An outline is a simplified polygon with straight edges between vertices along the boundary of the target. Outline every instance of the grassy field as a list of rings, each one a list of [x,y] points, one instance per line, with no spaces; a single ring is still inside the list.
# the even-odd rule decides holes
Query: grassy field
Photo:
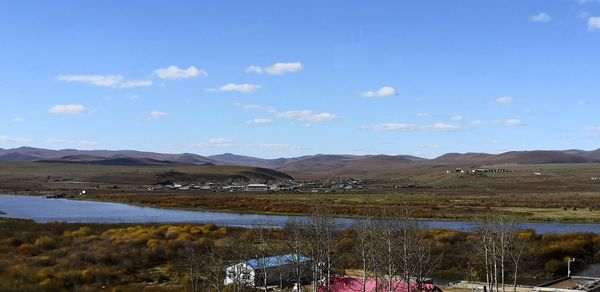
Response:
[[[310,212],[316,203],[328,206],[332,213],[341,216],[360,216],[367,212],[371,214],[379,214],[383,208],[408,204],[416,210],[415,216],[421,219],[460,220],[472,220],[480,218],[493,211],[514,215],[525,221],[570,222],[600,223],[600,193],[581,193],[566,195],[562,193],[550,194],[509,194],[487,195],[403,194],[302,194],[292,193],[286,194],[212,193],[180,194],[130,194],[100,194],[88,196],[87,199],[118,202],[150,206],[194,210],[213,210],[237,212],[248,212],[274,214],[305,214]]]

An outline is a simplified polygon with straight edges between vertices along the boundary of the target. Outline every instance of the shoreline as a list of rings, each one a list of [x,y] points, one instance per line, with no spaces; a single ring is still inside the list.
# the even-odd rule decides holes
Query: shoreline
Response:
[[[288,216],[301,217],[310,216],[310,212],[300,213],[273,212],[253,210],[241,210],[200,208],[199,207],[191,208],[167,206],[162,206],[159,204],[148,204],[132,202],[125,202],[118,200],[105,199],[97,196],[89,197],[77,196],[79,197],[71,197],[67,196],[62,199],[77,201],[84,201],[106,203],[113,203],[134,206],[144,208],[149,208],[181,211],[202,212],[225,213],[229,214],[250,215],[283,216]],[[591,225],[600,224],[600,220],[593,221],[585,220],[571,220],[567,221],[555,220],[536,220],[533,218],[525,220],[516,221],[521,224],[528,224],[532,223],[543,224],[574,224]],[[414,219],[417,221],[424,222],[430,221],[445,222],[456,222],[465,223],[476,222],[478,218],[458,218],[454,219],[448,218],[423,217]],[[10,192],[2,191],[0,194],[6,195],[27,196],[42,197],[51,191],[36,191],[25,194],[21,192]],[[334,214],[333,217],[341,219],[355,219],[362,217],[358,215],[352,215]],[[0,211],[0,215],[4,215],[7,213]]]

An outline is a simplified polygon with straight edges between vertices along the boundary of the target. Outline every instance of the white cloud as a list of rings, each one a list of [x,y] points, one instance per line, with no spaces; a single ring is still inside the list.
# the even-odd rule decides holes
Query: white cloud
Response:
[[[254,92],[260,88],[262,87],[259,85],[244,83],[246,84],[238,84],[230,83],[225,85],[224,85],[219,88],[213,88],[207,89],[207,91],[212,92],[228,92],[235,91],[243,93],[250,93]]]
[[[382,97],[393,96],[397,95],[397,92],[395,88],[389,86],[385,86],[383,87],[382,87],[376,91],[368,91],[364,93],[363,94],[364,97]]]
[[[153,119],[158,119],[164,117],[168,115],[168,113],[160,111],[152,111],[150,114],[150,118]]]
[[[297,72],[302,71],[304,67],[302,63],[300,62],[287,63],[283,63],[277,62],[270,66],[266,67],[262,67],[254,65],[248,66],[245,71],[248,73],[252,73],[261,74],[266,73],[272,75],[279,75],[287,73],[293,73]]]
[[[61,75],[57,77],[58,80],[70,82],[79,82],[101,87],[118,88],[122,88],[145,87],[150,86],[153,84],[151,80],[127,80],[121,75]]]
[[[427,118],[431,115],[429,113],[425,113],[424,112],[420,113],[417,113],[417,117],[422,118]]]
[[[263,67],[252,65],[250,66],[248,66],[245,71],[247,73],[251,73],[262,74],[264,72],[262,68]]]
[[[11,122],[16,123],[20,123],[25,121],[25,119],[24,118],[20,118],[19,117],[11,119]]]
[[[278,113],[277,116],[284,118],[294,119],[294,120],[306,122],[329,122],[334,120],[338,118],[335,114],[325,112],[321,113],[315,113],[311,111],[307,110],[301,111],[289,111]]]
[[[455,131],[459,130],[459,127],[453,125],[442,123],[437,123],[432,126],[427,127],[424,129],[428,129],[438,131]]]
[[[507,96],[502,96],[504,97],[500,97],[493,101],[493,103],[503,105],[508,105],[514,103],[515,99],[513,97]]]
[[[600,30],[600,17],[590,17],[587,24],[590,31],[595,30]]]
[[[272,123],[272,121],[271,119],[261,118],[255,118],[253,119],[249,120],[245,123],[251,124],[260,125],[267,125]]]
[[[0,135],[0,143],[27,143],[33,141],[30,139],[16,137],[12,137]]]
[[[496,126],[510,126],[508,127],[517,126],[524,126],[525,124],[522,120],[513,118],[510,118],[512,119],[487,121],[477,120],[472,121],[471,124],[475,126],[487,125]]]
[[[524,122],[519,119],[508,119],[503,122],[503,124],[506,126],[520,126],[524,125]]]
[[[544,12],[542,12],[538,14],[531,17],[530,16],[530,20],[531,22],[542,23],[546,23],[552,20],[551,16]]]
[[[159,78],[164,79],[172,80],[179,79],[193,78],[200,77],[207,77],[208,75],[206,71],[199,69],[198,70],[195,66],[191,66],[186,69],[182,69],[172,65],[171,66],[154,70],[154,74],[158,76]]]
[[[260,109],[262,108],[262,106],[257,104],[250,104],[248,105],[244,105],[243,108],[247,110],[251,110]]]
[[[237,107],[241,108],[245,110],[264,110],[270,113],[275,113],[279,111],[274,107],[269,105],[253,104],[244,104],[237,102],[236,101],[233,105]]]
[[[87,113],[88,112],[86,108],[82,105],[56,105],[49,109],[49,113],[55,114],[76,115],[82,115]]]
[[[276,63],[264,69],[265,72],[269,74],[276,75],[287,73],[291,73],[298,72],[302,70],[303,70],[303,66],[300,62],[296,62],[294,63]]]
[[[135,94],[132,94],[127,97],[129,100],[135,100],[139,99],[139,95]]]
[[[301,147],[292,145],[284,144],[272,144],[268,143],[266,144],[251,144],[249,145],[250,147],[264,149],[272,151],[289,151],[300,150],[303,148]]]
[[[230,148],[233,146],[233,142],[231,140],[223,138],[213,138],[208,141],[209,142],[199,143],[192,146],[206,148]]]
[[[433,125],[419,125],[399,123],[388,123],[384,124],[379,124],[372,127],[371,129],[375,131],[395,131],[406,132],[429,131],[437,131],[444,132],[457,131],[461,129],[456,126],[448,124],[442,123],[437,123]]]
[[[460,121],[464,120],[464,117],[460,115],[457,115],[453,116],[449,119],[452,121]]]

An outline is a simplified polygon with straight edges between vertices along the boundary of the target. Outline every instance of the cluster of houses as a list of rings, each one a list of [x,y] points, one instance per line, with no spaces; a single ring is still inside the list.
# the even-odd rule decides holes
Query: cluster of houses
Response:
[[[508,173],[513,172],[512,170],[500,168],[496,169],[497,168],[479,168],[467,170],[461,168],[457,168],[453,170],[447,170],[446,172],[447,174],[454,173],[469,173],[473,174],[488,173]]]
[[[157,185],[147,188],[147,190],[152,191],[168,190],[173,191],[202,191],[225,192],[257,192],[276,191],[293,190],[296,188],[296,184],[292,181],[282,181],[284,182],[279,182],[267,184],[257,183],[250,183],[246,184],[242,183],[230,184],[224,184],[212,182],[194,183],[189,184],[185,183],[173,183],[162,185]]]
[[[315,193],[319,192],[323,192],[327,193],[332,192],[340,192],[353,191],[366,190],[368,183],[372,183],[376,182],[363,179],[349,178],[342,178],[333,181],[319,182],[303,182],[298,185],[298,190],[305,192],[311,192]]]
[[[284,191],[307,192],[317,193],[322,192],[332,192],[362,190],[366,188],[367,181],[362,179],[356,179],[350,178],[348,179],[342,179],[338,181],[324,182],[298,182],[291,180],[271,182],[269,183],[252,183],[238,182],[227,184],[212,182],[188,183],[177,183],[161,184],[146,188],[150,191],[161,191],[165,190],[172,191],[201,191],[224,192],[279,192]]]

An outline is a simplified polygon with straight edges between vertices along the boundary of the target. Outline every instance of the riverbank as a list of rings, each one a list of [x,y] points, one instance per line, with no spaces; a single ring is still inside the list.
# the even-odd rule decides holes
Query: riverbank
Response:
[[[262,194],[250,193],[162,193],[135,192],[120,194],[93,194],[76,199],[133,204],[140,206],[196,211],[211,211],[276,215],[308,215],[316,203],[326,207],[336,216],[355,218],[366,214],[381,214],[382,208],[407,204],[416,210],[415,218],[425,220],[460,221],[477,221],[493,211],[513,216],[522,222],[575,223],[600,223],[600,193],[584,193],[570,196],[563,194],[481,195],[477,196],[469,195],[393,194],[317,194],[295,193],[266,193]]]
[[[408,204],[415,210],[415,218],[423,220],[458,221],[475,221],[481,219],[491,212],[497,212],[512,216],[522,222],[573,223],[600,223],[600,193],[587,193],[565,194],[561,193],[545,194],[478,195],[386,194],[329,193],[325,194],[299,193],[229,193],[207,192],[163,192],[141,191],[114,192],[90,190],[86,196],[80,196],[73,192],[65,192],[67,198],[78,200],[124,203],[137,206],[162,208],[174,210],[201,211],[214,211],[241,214],[287,215],[285,216],[308,215],[316,203],[328,208],[334,216],[353,218],[364,216],[365,212],[377,216],[383,208]],[[4,192],[22,195],[45,195],[58,193],[50,191],[38,191],[34,192]]]
[[[214,211],[191,211],[169,208],[138,206],[129,204],[88,200],[50,199],[38,196],[0,195],[0,206],[3,206],[7,214],[2,216],[30,220],[41,223],[49,222],[84,223],[136,223],[140,224],[153,223],[190,223],[197,224],[214,223],[218,225],[236,227],[247,227],[266,226],[282,228],[288,224],[290,216],[304,222],[310,219],[308,215],[269,215],[254,213],[226,212]],[[600,224],[529,222],[520,223],[520,228],[532,230],[540,234],[566,234],[575,232],[600,234]],[[473,221],[441,220],[428,220],[415,217],[425,229],[442,229],[460,231],[469,231],[475,229],[477,224]],[[355,218],[344,216],[337,216],[336,221],[343,229],[350,229],[356,223]]]

